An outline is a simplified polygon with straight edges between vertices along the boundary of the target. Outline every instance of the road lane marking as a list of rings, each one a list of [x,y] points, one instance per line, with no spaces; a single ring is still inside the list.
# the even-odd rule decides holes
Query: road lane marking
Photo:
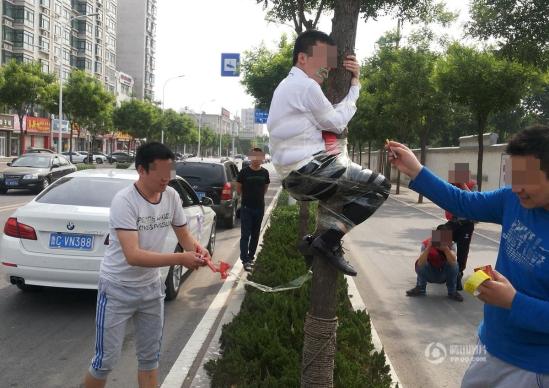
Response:
[[[354,310],[356,311],[360,310],[364,310],[368,314],[366,306],[352,277],[345,275],[345,277],[348,283],[348,295]],[[371,335],[372,341],[375,349],[379,354],[383,350],[383,346],[380,338],[374,326],[374,324],[372,320],[370,316]],[[386,351],[384,353],[386,362],[390,369],[389,373],[391,377],[392,381],[392,386],[395,387],[397,386],[403,388],[403,385],[399,379]]]
[[[233,279],[229,279],[225,280],[220,290],[208,308],[205,314],[191,336],[167,375],[160,388],[180,388],[183,384],[202,348],[209,345],[206,340],[211,330],[219,315],[222,311],[235,287],[238,276]],[[267,221],[262,229],[258,245],[258,250],[261,250],[261,243],[263,235],[269,224],[270,215],[277,202],[278,196],[282,189],[280,186],[275,195],[275,199],[271,203],[265,213]],[[240,258],[238,257],[233,268],[234,272],[240,275],[243,268]]]
[[[389,198],[400,203],[413,208],[419,211],[429,215],[435,218],[440,220],[447,221],[447,220],[423,209],[419,208],[415,206],[399,199],[395,198],[391,195]],[[480,233],[475,230],[473,233],[492,242],[493,242],[498,245],[501,243],[499,241],[487,236]]]

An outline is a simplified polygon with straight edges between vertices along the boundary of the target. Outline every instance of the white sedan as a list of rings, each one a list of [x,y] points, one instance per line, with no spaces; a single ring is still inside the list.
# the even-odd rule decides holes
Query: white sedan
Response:
[[[30,202],[16,210],[6,223],[0,242],[0,255],[3,267],[10,281],[24,291],[42,286],[87,289],[96,289],[100,265],[109,237],[108,223],[111,201],[116,192],[135,182],[139,176],[135,170],[91,169],[76,172],[59,179]],[[191,233],[213,254],[216,234],[216,214],[209,206],[213,202],[208,197],[199,201],[196,194],[184,179],[177,177],[169,183],[180,195]],[[166,278],[166,300],[174,299],[178,294],[182,277],[187,269],[181,266],[161,268],[162,276]],[[175,233],[171,230],[161,252],[172,252],[180,250]]]
[[[78,163],[84,163],[87,156],[87,155],[80,152],[74,151],[70,152],[65,152],[61,153],[68,159],[72,159],[72,161],[71,162],[75,164]]]

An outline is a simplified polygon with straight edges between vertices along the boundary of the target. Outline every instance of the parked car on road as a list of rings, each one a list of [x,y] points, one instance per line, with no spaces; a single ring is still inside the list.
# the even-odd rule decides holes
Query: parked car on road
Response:
[[[109,155],[108,159],[110,163],[116,163],[114,162],[125,163],[131,163],[134,159],[134,157],[127,153],[123,152],[114,152]]]
[[[108,157],[104,154],[100,152],[93,152],[92,155],[92,159],[90,162],[89,156],[89,152],[87,151],[80,151],[78,152],[86,156],[86,161],[87,163],[91,163],[95,162],[96,164],[100,164],[107,163],[108,161]]]
[[[55,152],[49,149],[41,148],[27,148],[29,149],[25,150],[25,154],[30,153],[51,153],[51,154],[55,153]]]
[[[194,158],[190,158],[176,163],[176,174],[186,179],[196,192],[199,198],[204,197],[210,197],[213,201],[213,209],[221,220],[223,220],[226,227],[230,228],[234,227],[237,210],[240,205],[240,197],[236,190],[236,181],[238,173],[238,169],[234,162],[228,160],[222,161],[218,159]]]
[[[62,155],[64,155],[67,159],[71,160],[72,158],[72,163],[84,163],[86,162],[87,154],[85,154],[81,152],[75,151],[71,151],[73,152],[63,152]]]
[[[39,153],[33,153],[29,154],[25,154],[8,164],[8,167],[0,173],[0,193],[5,194],[10,189],[29,189],[38,193],[49,186],[53,182],[62,177],[73,172],[77,169],[65,156],[57,154]]]
[[[136,170],[90,169],[76,172],[60,179],[29,203],[17,209],[5,224],[4,233],[0,239],[0,255],[2,259],[3,269],[11,283],[23,290],[30,290],[42,286],[85,289],[97,289],[99,271],[105,248],[109,243],[109,218],[111,201],[118,191],[134,183],[138,177]],[[195,193],[184,179],[177,177],[169,183],[180,194],[189,230],[196,239],[212,253],[215,248],[216,226],[216,217],[214,211],[208,206],[213,202],[208,198],[204,198],[200,201]],[[179,266],[161,268],[162,277],[166,279],[166,299],[174,299],[177,295],[186,268]],[[161,252],[172,252],[181,250],[174,232],[171,229]]]

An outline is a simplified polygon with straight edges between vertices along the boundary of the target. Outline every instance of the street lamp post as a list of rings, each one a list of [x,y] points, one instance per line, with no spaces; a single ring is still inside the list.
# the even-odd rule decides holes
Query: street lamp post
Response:
[[[64,28],[62,29],[61,34],[59,41],[59,104],[58,127],[59,132],[58,139],[58,153],[62,153],[62,128],[63,106],[63,89],[62,68],[63,62],[62,58],[63,54],[63,42],[62,44]],[[86,18],[92,16],[98,16],[100,13],[92,13],[93,14],[75,16],[68,19],[69,24],[71,24],[73,20],[78,20]]]
[[[171,80],[184,77],[185,75],[182,74],[182,75],[175,76],[170,78],[165,81],[163,86],[162,103],[162,110],[164,113],[165,99],[165,90],[167,83]],[[163,145],[164,141],[164,128],[162,128],[161,133],[161,142]]]

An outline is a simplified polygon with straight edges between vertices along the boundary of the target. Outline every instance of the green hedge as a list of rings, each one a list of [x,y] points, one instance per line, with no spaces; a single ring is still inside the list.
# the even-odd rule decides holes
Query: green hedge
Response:
[[[299,387],[303,341],[303,325],[310,298],[310,281],[300,289],[279,293],[264,293],[248,286],[239,314],[235,316],[232,322],[224,326],[221,337],[221,358],[206,363],[206,369],[210,375],[212,387]],[[391,381],[383,353],[375,352],[371,341],[370,322],[367,314],[353,310],[348,298],[346,280],[340,275],[338,287],[338,325],[336,364],[334,378],[336,387],[390,387]],[[255,270],[249,279],[259,283],[274,286],[285,283],[305,273],[304,260],[296,249],[298,230],[298,206],[287,206],[287,194],[282,193],[279,204],[271,216],[271,223],[264,236],[263,247],[257,258]]]
[[[80,170],[95,169],[96,167],[96,165],[95,164],[91,164],[77,163],[76,166],[78,171]]]
[[[121,163],[123,162],[119,163],[117,161],[116,165],[116,169],[128,169],[130,167],[131,163]]]

